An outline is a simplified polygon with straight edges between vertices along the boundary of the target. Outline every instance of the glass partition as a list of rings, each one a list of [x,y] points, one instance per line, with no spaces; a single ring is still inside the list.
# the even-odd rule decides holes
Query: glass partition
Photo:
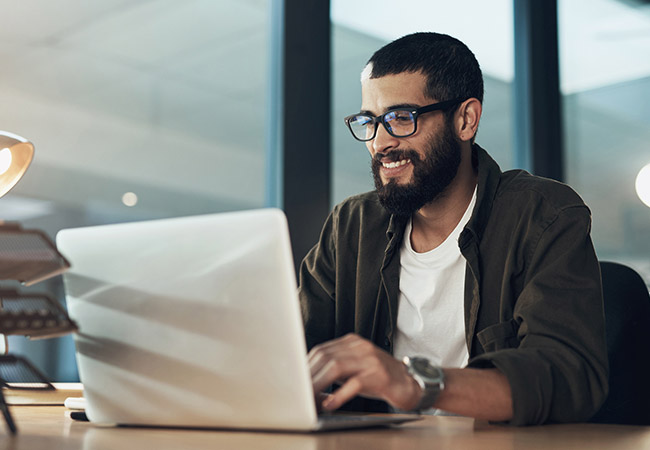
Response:
[[[650,7],[644,2],[608,0],[560,0],[558,5],[561,77],[564,110],[567,180],[582,196],[591,209],[593,221],[592,235],[600,259],[618,261],[634,267],[650,286],[650,207],[642,202],[642,197],[650,195],[649,170],[642,171],[650,162],[650,60]]]
[[[3,25],[0,29],[0,56],[3,62],[0,74],[0,128],[26,137],[36,145],[34,163],[16,188],[0,201],[0,219],[20,221],[25,228],[41,228],[53,237],[60,228],[179,216],[260,207],[264,205],[265,173],[265,122],[268,54],[268,6],[265,0],[234,0],[173,2],[116,0],[97,2],[31,0],[27,2],[6,2],[3,6]],[[57,381],[73,380],[76,376],[71,340],[30,342],[23,340],[9,342],[12,352],[26,352],[35,364]],[[57,279],[32,288],[50,292],[63,299],[61,280]]]

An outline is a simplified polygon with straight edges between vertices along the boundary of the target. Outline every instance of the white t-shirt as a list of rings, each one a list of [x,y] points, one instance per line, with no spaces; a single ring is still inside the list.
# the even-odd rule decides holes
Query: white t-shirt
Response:
[[[464,287],[466,262],[459,249],[458,240],[461,233],[470,218],[476,202],[476,188],[470,203],[459,223],[442,244],[430,251],[419,254],[412,249],[410,236],[413,222],[408,222],[400,252],[400,263],[399,302],[396,331],[393,355],[400,360],[405,356],[417,356],[426,357],[434,365],[459,368],[466,365],[469,357],[466,344],[464,314]]]

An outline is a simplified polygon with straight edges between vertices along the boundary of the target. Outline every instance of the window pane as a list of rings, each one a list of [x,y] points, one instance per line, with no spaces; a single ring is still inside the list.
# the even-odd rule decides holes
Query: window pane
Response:
[[[592,210],[593,222],[593,236],[599,259],[619,261],[634,267],[650,284],[650,208],[642,202],[635,189],[635,180],[643,167],[650,163],[650,57],[650,9],[640,3],[611,0],[559,0],[559,14],[561,78],[565,125],[567,180],[583,197]]]
[[[95,2],[30,0],[3,4],[4,25],[0,28],[0,56],[3,62],[0,74],[0,128],[23,136],[36,144],[35,160],[23,179],[9,195],[0,200],[0,218],[20,221],[24,227],[45,229],[52,237],[60,228],[216,212],[264,206],[265,179],[265,130],[268,30],[268,6],[265,0],[208,0],[169,2],[117,0]],[[55,363],[65,357],[49,349],[51,341],[31,342],[21,339],[11,342],[11,351],[34,346],[32,361],[59,380],[70,379],[70,366],[60,368]],[[59,281],[33,287],[37,290],[47,287],[63,298]],[[70,347],[64,353],[72,361]]]
[[[484,108],[477,140],[496,160],[503,170],[512,168],[515,160],[512,147],[512,97],[514,66],[513,59],[513,19],[512,2],[508,0],[489,1],[463,0],[452,2],[441,0],[405,0],[401,2],[378,0],[371,3],[331,0],[333,56],[332,76],[333,84],[332,132],[333,140],[333,203],[337,203],[350,195],[370,190],[373,186],[368,153],[364,144],[354,140],[345,126],[342,118],[359,111],[361,103],[360,74],[366,62],[377,49],[394,39],[416,31],[434,31],[449,34],[463,41],[475,54],[483,71],[485,82]]]

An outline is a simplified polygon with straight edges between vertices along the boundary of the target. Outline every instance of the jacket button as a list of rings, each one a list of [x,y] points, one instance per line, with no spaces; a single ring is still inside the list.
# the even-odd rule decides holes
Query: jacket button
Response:
[[[390,345],[391,343],[389,338],[385,338],[383,343],[386,350],[390,349]]]

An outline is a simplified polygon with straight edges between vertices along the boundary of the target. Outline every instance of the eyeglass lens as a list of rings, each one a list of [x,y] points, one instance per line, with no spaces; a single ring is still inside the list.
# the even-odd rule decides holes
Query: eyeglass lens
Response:
[[[399,137],[407,136],[413,133],[415,129],[415,123],[414,116],[411,111],[401,110],[387,112],[383,117],[383,122],[388,132],[394,136]],[[351,130],[357,139],[364,140],[371,140],[374,136],[376,128],[375,122],[371,116],[363,115],[356,115],[349,122]]]

